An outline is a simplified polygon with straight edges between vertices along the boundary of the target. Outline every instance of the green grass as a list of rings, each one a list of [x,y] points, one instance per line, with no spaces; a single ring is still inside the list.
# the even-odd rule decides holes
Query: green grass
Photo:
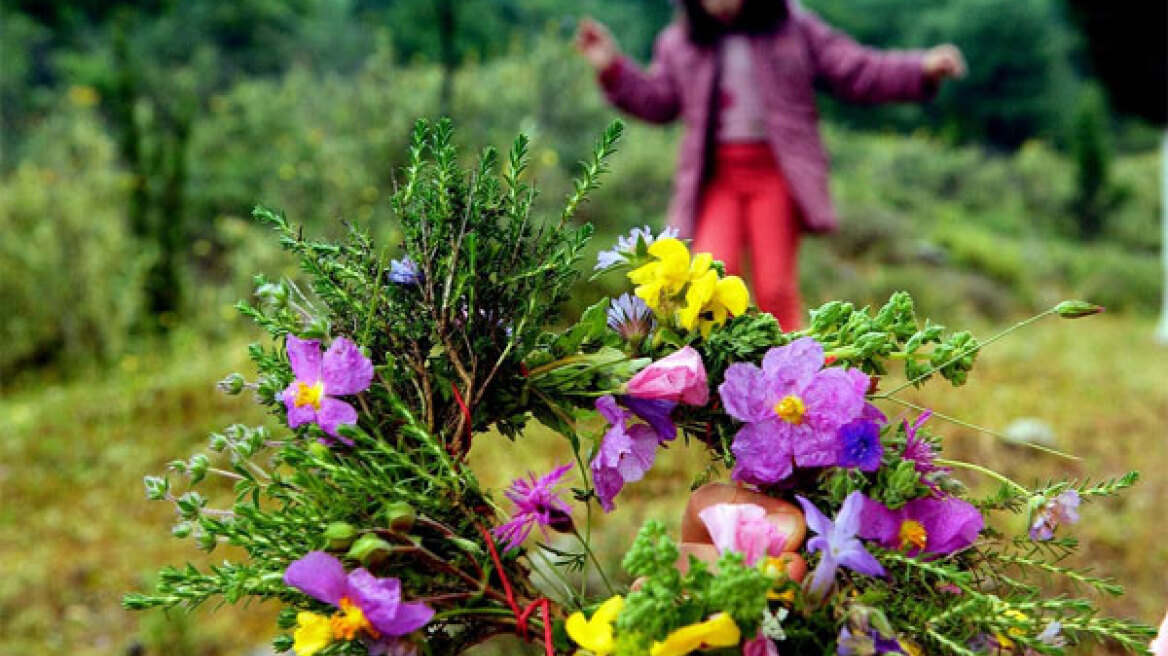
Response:
[[[200,610],[194,616],[126,613],[119,607],[121,593],[148,585],[151,575],[165,564],[214,561],[234,555],[220,551],[208,557],[167,533],[173,514],[167,506],[145,501],[141,476],[162,471],[168,461],[202,449],[207,433],[235,422],[258,423],[266,418],[246,397],[228,397],[215,390],[214,383],[232,370],[249,371],[242,339],[209,346],[193,342],[175,345],[171,352],[128,357],[112,370],[63,383],[29,384],[0,400],[6,435],[0,441],[0,621],[0,654],[119,654],[138,642],[151,654],[229,655],[246,653],[274,635],[274,608],[226,607],[212,613]],[[1138,486],[1117,500],[1085,505],[1077,531],[1084,545],[1075,561],[1116,579],[1129,590],[1125,598],[1100,600],[1109,613],[1158,622],[1168,596],[1163,567],[1168,560],[1168,536],[1161,519],[1168,492],[1168,443],[1164,439],[1168,416],[1168,349],[1155,345],[1149,319],[1106,315],[1073,322],[1049,319],[988,348],[966,387],[954,391],[939,383],[904,397],[998,431],[1018,416],[1040,417],[1055,427],[1059,448],[1081,455],[1082,461],[1068,461],[1003,445],[992,436],[936,421],[946,435],[948,456],[988,465],[1025,484],[1061,476],[1103,478],[1138,469],[1145,475]],[[676,529],[690,481],[708,462],[698,447],[673,444],[644,481],[630,486],[618,500],[619,512],[596,523],[596,549],[612,570],[641,522],[655,516]],[[513,445],[497,435],[478,435],[472,461],[486,485],[499,486],[528,470],[541,470],[568,459],[565,444],[544,430]],[[981,490],[993,483],[970,475],[962,478]],[[995,329],[976,330],[983,338]],[[900,410],[884,405],[892,417]],[[1010,529],[1025,530],[1020,520]],[[1100,653],[1090,646],[1080,653]]]

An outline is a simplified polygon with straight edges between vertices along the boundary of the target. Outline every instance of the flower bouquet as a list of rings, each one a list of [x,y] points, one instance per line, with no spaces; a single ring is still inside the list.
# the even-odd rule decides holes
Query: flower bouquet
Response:
[[[257,301],[238,306],[272,337],[249,351],[258,373],[251,382],[234,373],[220,384],[227,393],[253,392],[281,429],[235,425],[211,436],[209,450],[174,462],[165,476],[145,478],[148,497],[177,507],[175,534],[209,551],[232,544],[244,557],[205,569],[164,568],[153,591],[124,597],[131,610],[262,598],[283,604],[275,648],[297,654],[459,654],[499,634],[517,634],[548,654],[680,656],[698,651],[717,654],[1060,654],[1085,641],[1102,640],[1140,654],[1152,635],[1149,626],[1102,617],[1086,599],[1042,597],[1034,577],[1056,576],[1115,595],[1117,586],[1059,563],[1076,544],[1068,529],[1082,504],[1135,483],[1135,473],[1098,484],[1064,480],[1031,490],[977,465],[945,459],[928,411],[897,398],[897,392],[937,377],[961,386],[985,342],[917,319],[911,298],[898,292],[877,312],[836,301],[814,310],[807,329],[784,333],[773,317],[752,308],[746,286],[705,253],[693,254],[677,236],[637,229],[600,256],[597,271],[624,270],[630,293],[597,301],[570,324],[558,312],[573,294],[591,227],[570,221],[599,178],[622,130],[618,122],[606,130],[557,218],[533,218],[534,190],[525,180],[527,140],[518,138],[501,173],[498,154],[487,149],[469,172],[460,167],[448,123],[418,123],[393,202],[403,243],[382,249],[358,226],[340,243],[309,240],[278,212],[255,210],[300,262],[310,287],[257,277]],[[589,540],[594,512],[616,513],[621,490],[645,477],[661,447],[678,440],[701,442],[710,454],[675,538],[657,520],[646,523],[623,556],[624,580],[605,574]],[[563,437],[566,465],[517,480],[499,494],[480,485],[467,456],[481,440],[521,439],[535,421]],[[972,497],[957,475],[963,471],[994,477],[1002,486],[987,498]],[[234,487],[233,503],[220,508],[198,489],[209,478],[226,478]],[[989,521],[997,513],[1025,513],[1032,527],[1028,535],[1009,535]],[[1068,301],[1039,316],[1083,317],[1098,308]],[[904,369],[905,385],[881,392],[878,383],[893,363]],[[594,595],[576,584],[595,570],[606,592]],[[549,545],[549,531],[573,536],[579,546]],[[892,421],[884,409],[898,405],[914,412]]]

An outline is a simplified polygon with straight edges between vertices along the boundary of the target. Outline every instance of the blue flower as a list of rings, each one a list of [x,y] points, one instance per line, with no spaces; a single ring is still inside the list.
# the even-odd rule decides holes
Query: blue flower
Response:
[[[669,227],[662,231],[660,235],[654,238],[650,227],[646,226],[633,228],[628,235],[619,237],[617,245],[612,249],[598,253],[598,260],[595,270],[603,270],[628,261],[628,256],[637,253],[638,243],[642,242],[646,248],[657,240],[665,238],[677,238],[679,233],[677,228]]]
[[[821,551],[821,558],[813,573],[809,591],[813,595],[821,598],[827,594],[834,583],[837,570],[841,565],[855,572],[871,576],[885,576],[885,571],[881,564],[866,550],[856,535],[859,530],[864,497],[860,491],[854,491],[845,500],[834,521],[828,519],[820,510],[803,496],[795,497],[803,508],[808,528],[817,535],[806,543],[809,552]]]
[[[883,446],[880,440],[880,426],[874,422],[863,420],[855,420],[841,427],[839,433],[841,444],[841,449],[838,465],[842,467],[855,467],[866,472],[873,472],[879,469],[883,452]]]
[[[388,275],[389,281],[397,284],[406,285],[417,285],[421,280],[421,275],[418,266],[408,255],[398,260],[391,260],[391,269]]]
[[[632,341],[644,339],[650,334],[655,327],[655,320],[649,306],[640,298],[625,292],[618,298],[613,300],[607,313],[607,326],[617,333],[626,341]]]

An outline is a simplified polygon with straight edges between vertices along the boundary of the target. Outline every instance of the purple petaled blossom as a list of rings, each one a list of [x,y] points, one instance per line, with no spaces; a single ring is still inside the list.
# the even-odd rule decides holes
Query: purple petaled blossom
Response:
[[[883,637],[876,629],[870,628],[866,631],[858,631],[854,633],[846,623],[841,629],[837,642],[837,656],[867,656],[900,655],[905,656],[907,653],[896,639]]]
[[[646,338],[655,327],[656,322],[650,307],[639,297],[629,293],[625,293],[611,302],[607,315],[607,326],[617,333],[626,341],[634,341]]]
[[[677,429],[670,415],[678,403],[664,399],[646,399],[628,395],[623,395],[616,398],[619,402],[641,419],[650,425],[656,432],[660,441],[664,443],[676,439]]]
[[[633,414],[620,408],[612,396],[604,396],[596,400],[596,408],[610,424],[597,453],[590,465],[595,489],[605,512],[610,512],[615,508],[614,499],[626,483],[639,481],[653,464],[658,444],[658,433],[648,425],[636,423],[630,424]]]
[[[284,583],[301,591],[309,596],[338,608],[342,612],[333,618],[334,632],[338,626],[348,640],[358,636],[374,640],[382,636],[392,638],[406,635],[426,625],[435,612],[423,603],[403,603],[400,579],[394,578],[378,579],[363,568],[347,573],[338,559],[322,551],[313,551],[289,565],[284,575]]]
[[[417,285],[421,280],[421,274],[417,263],[408,256],[404,256],[402,259],[392,260],[390,264],[391,268],[387,276],[390,282],[403,285]]]
[[[334,397],[358,394],[370,386],[373,375],[373,363],[362,354],[356,344],[344,337],[337,338],[322,356],[319,340],[302,340],[293,335],[287,335],[287,354],[296,379],[281,394],[286,407],[289,426],[294,428],[307,423],[317,423],[326,434],[350,444],[351,441],[340,437],[336,431],[340,425],[357,423],[358,413],[353,406]]]
[[[516,512],[510,521],[494,529],[493,533],[507,550],[520,546],[529,535],[533,526],[538,525],[546,536],[546,527],[563,531],[570,530],[572,525],[571,509],[561,496],[561,492],[553,489],[572,466],[568,463],[539,478],[529,472],[527,479],[520,478],[513,481],[504,495],[516,505]]]
[[[917,472],[923,476],[936,471],[948,471],[934,464],[936,454],[928,440],[918,434],[919,429],[932,416],[932,411],[928,410],[923,413],[911,424],[905,419],[904,424],[906,439],[903,458],[914,462],[914,466]]]
[[[659,236],[654,237],[650,227],[647,225],[642,227],[635,227],[626,235],[618,237],[617,245],[613,248],[599,253],[595,270],[602,270],[628,261],[628,256],[636,254],[639,240],[647,247],[659,239],[672,238],[677,238],[679,234],[678,228],[666,227]]]
[[[742,656],[781,656],[776,644],[768,637],[763,632],[762,628],[760,627],[755,637],[743,644]]]
[[[742,553],[746,565],[753,566],[766,555],[777,557],[782,554],[786,541],[786,535],[772,523],[765,519],[766,511],[763,507],[755,504],[739,504],[719,503],[705,508],[699,513],[699,517],[706,527],[719,554],[730,552]]]
[[[761,367],[746,363],[734,363],[728,368],[719,392],[726,413],[745,423],[735,437],[732,447],[736,460],[733,476],[735,480],[757,484],[776,483],[788,477],[795,467],[831,466],[837,464],[839,456],[839,428],[855,419],[872,415],[865,400],[869,377],[856,369],[824,368],[824,352],[822,346],[812,338],[804,337],[784,346],[770,349],[764,357]]]
[[[840,452],[838,464],[840,467],[857,468],[861,471],[874,472],[879,469],[884,449],[880,439],[880,426],[873,422],[860,419],[848,423],[841,427],[839,432],[840,440]]]
[[[858,573],[870,576],[885,576],[885,571],[881,564],[866,550],[856,535],[860,527],[864,498],[862,492],[854,491],[844,501],[834,521],[828,519],[820,510],[804,497],[795,496],[804,511],[808,528],[817,535],[807,542],[808,552],[821,552],[821,558],[813,573],[809,591],[814,596],[821,598],[827,594],[834,583],[837,570],[841,566]]]
[[[1078,509],[1081,499],[1077,490],[1071,489],[1063,492],[1052,500],[1044,504],[1037,512],[1029,533],[1032,541],[1047,541],[1053,539],[1055,531],[1060,524],[1067,523],[1075,524],[1079,521]]]
[[[924,553],[943,555],[964,549],[974,543],[984,525],[984,519],[976,507],[963,500],[953,497],[915,499],[899,509],[893,511],[877,501],[864,497],[862,518],[859,534],[863,538],[877,541],[882,547],[892,550],[906,550],[910,556]]]

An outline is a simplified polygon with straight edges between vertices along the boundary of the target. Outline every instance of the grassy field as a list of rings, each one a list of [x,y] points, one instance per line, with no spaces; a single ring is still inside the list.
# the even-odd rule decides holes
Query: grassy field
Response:
[[[207,433],[235,422],[256,423],[266,419],[246,398],[224,396],[213,383],[233,370],[248,372],[243,339],[211,345],[181,339],[169,351],[126,357],[114,370],[65,382],[28,383],[0,400],[6,435],[0,441],[0,561],[5,563],[0,583],[0,654],[68,654],[72,656],[131,653],[204,656],[248,654],[274,636],[273,608],[224,608],[216,612],[132,614],[120,610],[121,593],[148,585],[153,572],[167,564],[210,559],[167,533],[172,510],[144,499],[141,476],[162,471],[168,461],[202,449]],[[950,456],[988,465],[1025,484],[1061,475],[1099,479],[1138,469],[1145,473],[1140,485],[1118,500],[1085,506],[1078,530],[1084,547],[1077,560],[1115,578],[1129,590],[1125,598],[1102,600],[1107,612],[1154,622],[1168,604],[1168,536],[1160,505],[1168,500],[1168,384],[1168,349],[1154,344],[1150,319],[1105,315],[1075,322],[1049,319],[988,348],[965,389],[952,390],[939,383],[903,397],[997,431],[1018,417],[1040,417],[1054,428],[1058,447],[1082,456],[1082,461],[1068,461],[1005,445],[990,435],[936,420],[946,437]],[[676,528],[690,480],[707,462],[700,450],[679,444],[664,453],[647,479],[628,488],[618,501],[621,512],[598,522],[598,552],[613,565],[643,520],[657,516]],[[493,435],[480,436],[472,458],[485,484],[499,485],[520,474],[565,461],[565,447],[548,433],[536,431],[515,446]],[[993,484],[972,474],[962,478],[981,490]],[[210,561],[232,557],[230,552],[215,552]],[[978,336],[987,337],[996,327],[981,327]],[[895,417],[902,409],[888,404],[884,409]]]

